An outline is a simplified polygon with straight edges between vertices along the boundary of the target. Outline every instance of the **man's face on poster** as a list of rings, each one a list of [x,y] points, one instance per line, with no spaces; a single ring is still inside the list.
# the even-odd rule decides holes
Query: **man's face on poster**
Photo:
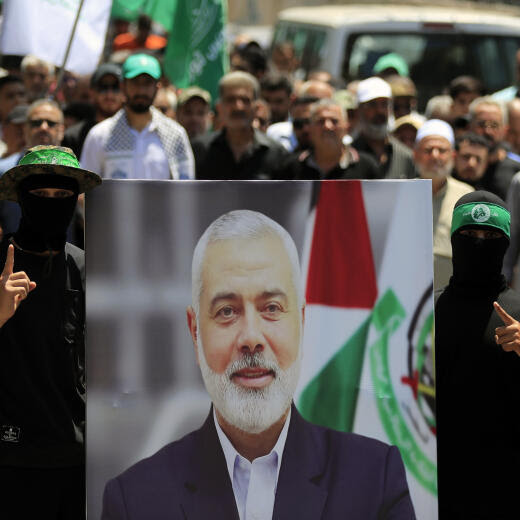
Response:
[[[198,317],[192,308],[188,308],[188,321],[206,387],[217,410],[228,423],[250,433],[258,433],[265,430],[282,417],[289,408],[298,380],[303,321],[303,305],[298,296],[294,269],[281,238],[274,234],[267,234],[259,238],[232,238],[210,243],[205,252],[201,275],[202,288],[200,296]]]

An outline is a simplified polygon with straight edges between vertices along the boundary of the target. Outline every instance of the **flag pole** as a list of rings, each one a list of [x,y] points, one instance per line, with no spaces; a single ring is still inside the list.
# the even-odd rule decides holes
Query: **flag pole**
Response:
[[[80,0],[77,12],[75,18],[71,33],[64,56],[62,64],[58,74],[55,91],[56,94],[59,90],[62,82],[66,64],[69,56],[72,44],[73,39],[75,34],[80,15],[84,2],[84,0]]]

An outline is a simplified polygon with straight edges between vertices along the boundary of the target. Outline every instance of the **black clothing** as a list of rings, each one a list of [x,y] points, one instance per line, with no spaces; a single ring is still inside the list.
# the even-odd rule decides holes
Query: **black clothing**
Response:
[[[83,466],[64,468],[41,469],[37,468],[8,468],[0,466],[0,483],[2,491],[0,503],[0,518],[4,519],[72,520],[85,520],[85,472]]]
[[[379,168],[377,162],[370,156],[362,152],[358,152],[354,149],[350,147],[348,155],[348,163],[343,166],[339,164],[325,174],[321,171],[315,162],[312,154],[308,152],[304,152],[297,155],[293,154],[286,162],[283,169],[280,174],[280,178],[292,180],[318,180],[341,179],[379,179]]]
[[[22,214],[18,229],[15,234],[16,243],[23,249],[38,252],[63,250],[66,242],[67,229],[71,221],[76,206],[79,187],[76,180],[65,176],[39,174],[41,175],[31,175],[20,182],[18,188],[18,199]],[[66,197],[44,197],[36,195],[29,191],[41,188],[58,188],[72,191],[73,195]]]
[[[14,272],[23,270],[37,286],[20,305],[16,312],[0,329],[0,467],[12,466],[31,468],[54,468],[80,466],[85,462],[83,444],[85,413],[84,348],[84,268],[83,251],[67,243],[65,250],[52,257],[36,255],[14,248]],[[0,265],[4,267],[9,239],[0,243]]]
[[[66,130],[64,136],[61,146],[71,148],[78,159],[81,155],[83,145],[87,135],[91,128],[97,124],[95,119],[91,118],[80,122],[73,125]]]
[[[283,161],[288,154],[284,147],[258,130],[254,130],[254,136],[252,145],[237,163],[227,142],[224,129],[218,132],[205,134],[195,139],[191,142],[195,160],[196,178],[201,179],[221,180],[272,179],[278,178],[278,173]]]
[[[394,137],[390,136],[385,147],[385,160],[379,164],[380,173],[379,178],[394,179],[411,179],[417,177],[417,172],[414,165],[412,157],[412,152],[404,145]],[[372,157],[377,161],[377,157],[362,134],[353,141],[352,146],[360,152],[364,152]]]
[[[489,164],[483,176],[476,181],[469,180],[460,178],[454,170],[453,176],[457,179],[467,183],[474,187],[477,190],[485,190],[493,193],[505,200],[512,178],[520,169],[520,163],[508,157],[507,156],[504,160]]]
[[[520,295],[508,288],[500,272],[504,253],[508,242],[506,237],[495,239],[478,239],[455,232],[452,237],[454,273],[448,285],[437,300],[435,311],[436,375],[436,398],[438,445],[439,520],[464,519],[510,520],[518,517],[517,493],[520,462],[520,357],[514,352],[505,352],[495,341],[495,328],[505,325],[492,306],[495,300],[515,319],[520,321]]]

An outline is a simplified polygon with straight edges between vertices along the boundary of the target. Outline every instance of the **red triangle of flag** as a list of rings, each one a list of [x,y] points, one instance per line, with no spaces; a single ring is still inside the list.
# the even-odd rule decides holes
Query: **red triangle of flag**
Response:
[[[307,304],[322,304],[331,306],[353,308],[373,308],[377,295],[377,288],[372,251],[361,185],[360,181],[323,181],[320,185],[320,191],[316,211],[310,254],[306,294]]]

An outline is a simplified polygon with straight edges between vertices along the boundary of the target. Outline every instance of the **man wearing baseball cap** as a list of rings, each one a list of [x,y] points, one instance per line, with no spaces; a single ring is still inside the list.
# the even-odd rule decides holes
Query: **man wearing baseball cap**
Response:
[[[186,132],[180,125],[163,114],[153,106],[154,98],[160,85],[161,67],[157,59],[147,54],[139,53],[128,57],[122,66],[123,90],[126,100],[125,106],[114,115],[93,127],[87,136],[81,156],[81,163],[83,167],[100,173],[102,177],[116,179],[194,179],[194,163],[192,151]]]
[[[97,174],[81,169],[71,149],[54,146],[38,146],[28,150],[16,166],[7,171],[0,179],[0,199],[17,202],[21,206],[22,216],[16,233],[6,236],[0,244],[0,406],[0,518],[84,519],[85,512],[84,447],[85,419],[84,328],[84,265],[83,251],[66,242],[66,231],[72,217],[78,195],[99,184],[102,180]]]
[[[196,86],[191,86],[181,92],[178,97],[177,110],[177,120],[185,129],[190,139],[192,139],[207,132],[210,126],[212,114],[211,109],[211,98],[210,93]]]
[[[503,200],[490,192],[476,191],[463,196],[456,202],[453,212],[451,235],[453,254],[453,274],[447,287],[438,298],[435,309],[436,379],[436,398],[438,445],[439,518],[511,520],[518,517],[518,469],[520,465],[520,341],[520,295],[506,286],[505,278],[501,273],[504,254],[509,244],[510,230],[510,215]]]
[[[413,164],[411,151],[394,137],[389,134],[389,119],[391,111],[392,94],[390,84],[378,77],[372,77],[360,82],[357,89],[359,120],[358,127],[360,134],[352,144],[355,149],[372,155],[380,165],[380,178],[413,178],[417,176]]]
[[[121,70],[120,66],[113,63],[103,63],[95,71],[90,80],[90,91],[95,111],[94,117],[81,121],[67,129],[62,143],[63,146],[71,148],[77,157],[81,156],[83,145],[87,135],[92,127],[96,124],[114,115],[122,106],[124,98],[121,89]]]

